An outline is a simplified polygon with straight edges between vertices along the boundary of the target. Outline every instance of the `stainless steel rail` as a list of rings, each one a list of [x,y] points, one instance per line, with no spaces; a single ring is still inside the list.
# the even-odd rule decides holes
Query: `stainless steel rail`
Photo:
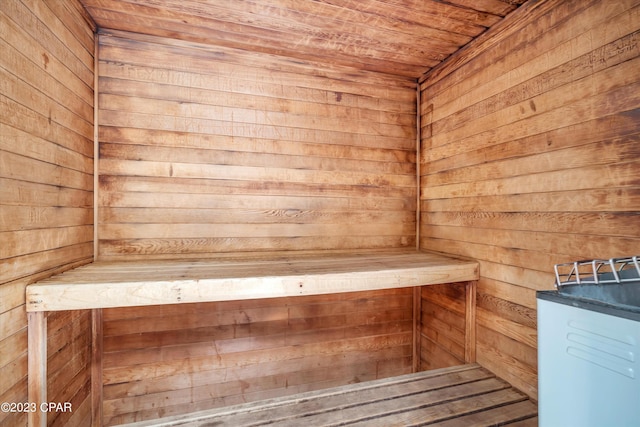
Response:
[[[554,267],[556,279],[555,286],[558,288],[568,285],[585,284],[598,284],[619,283],[631,282],[640,280],[640,265],[639,261],[640,255],[630,257],[612,258],[608,260],[586,260],[567,263],[556,264]]]

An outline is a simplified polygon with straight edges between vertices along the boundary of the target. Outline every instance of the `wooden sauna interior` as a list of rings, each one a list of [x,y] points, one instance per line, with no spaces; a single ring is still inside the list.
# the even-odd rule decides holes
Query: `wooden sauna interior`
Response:
[[[68,0],[1,0],[0,15],[0,402],[28,402],[30,382],[26,286],[90,262],[250,257],[418,250],[478,261],[480,276],[470,298],[463,283],[294,297],[136,307],[51,311],[47,316],[47,400],[72,403],[73,411],[46,414],[49,426],[112,425],[161,417],[466,363],[471,335],[475,361],[535,400],[537,395],[536,290],[552,289],[554,263],[637,254],[640,247],[640,3],[636,0],[328,0],[324,1]],[[28,413],[0,412],[0,426],[27,426]],[[474,334],[465,329],[466,304],[475,304]]]

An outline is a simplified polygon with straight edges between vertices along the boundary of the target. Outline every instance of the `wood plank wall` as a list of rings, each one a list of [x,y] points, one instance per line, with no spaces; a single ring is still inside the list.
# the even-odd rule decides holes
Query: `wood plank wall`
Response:
[[[39,279],[90,261],[93,255],[93,135],[94,37],[93,28],[80,5],[74,1],[40,0],[0,1],[0,178],[0,402],[27,402],[27,318],[25,308],[25,286]],[[47,417],[51,425],[86,425],[90,414],[88,352],[90,348],[91,332],[88,312],[70,312],[49,316],[49,379],[48,388],[50,400],[72,403],[73,413],[50,412]],[[26,413],[4,412],[0,413],[0,426],[26,426]]]
[[[170,39],[117,32],[100,33],[99,98],[100,145],[99,230],[99,257],[103,259],[123,257],[200,257],[227,252],[409,247],[415,246],[416,179],[415,174],[415,81],[365,72],[300,63],[253,52],[218,48]]]
[[[294,62],[271,56],[129,33],[104,31],[99,36],[99,255],[100,259],[200,257],[259,252],[337,250],[414,247],[416,218],[415,82],[386,75]],[[409,372],[411,368],[412,293],[404,290],[287,299],[104,310],[104,424],[145,419]]]
[[[465,364],[466,292],[464,283],[435,285],[422,287],[421,294],[420,337],[419,341],[420,351],[420,359],[419,370],[428,370]]]
[[[104,310],[104,425],[154,418],[380,378],[409,373],[412,367],[412,289],[390,290],[303,297]]]
[[[560,262],[638,254],[640,244],[640,1],[549,0],[530,3],[505,25],[499,26],[427,78],[422,85],[421,218],[421,247],[472,257],[479,260],[481,277],[477,289],[477,361],[535,398],[537,390],[536,290],[553,288],[553,265]]]

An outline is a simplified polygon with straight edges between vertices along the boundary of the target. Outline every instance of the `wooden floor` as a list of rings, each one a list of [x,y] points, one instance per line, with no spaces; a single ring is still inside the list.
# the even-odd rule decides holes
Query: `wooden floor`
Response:
[[[189,426],[193,427],[222,426],[257,426],[262,425],[306,427],[351,425],[373,427],[433,425],[462,427],[502,425],[517,426],[537,426],[537,405],[523,394],[475,363],[435,370],[296,395],[292,397],[275,399],[196,413],[159,420],[129,424],[130,427],[155,426]]]

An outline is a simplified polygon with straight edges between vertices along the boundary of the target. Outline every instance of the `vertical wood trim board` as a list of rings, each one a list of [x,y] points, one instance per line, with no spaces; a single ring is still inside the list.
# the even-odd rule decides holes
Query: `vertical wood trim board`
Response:
[[[99,92],[100,141],[99,166],[99,257],[103,259],[125,257],[204,257],[213,253],[234,252],[415,247],[416,175],[415,160],[416,120],[415,81],[380,74],[343,69],[322,69],[284,61],[270,56],[128,33],[103,31],[100,35]]]
[[[421,126],[422,126],[420,118],[421,94],[421,87],[419,83],[416,86],[416,151],[415,149],[416,157],[416,233],[416,249],[420,250],[420,210],[421,206],[420,201],[420,188],[421,170],[420,168],[421,164],[419,160],[419,154],[421,151]]]
[[[477,281],[468,281],[465,286],[465,358],[464,356],[465,363],[474,363],[476,360],[476,316],[477,304],[476,300],[477,288]]]
[[[99,63],[99,39],[95,36],[94,45],[94,118],[93,141],[94,145],[93,156],[94,159],[93,180],[93,261],[97,259],[99,251],[99,212],[98,208],[99,204],[99,147]]]
[[[103,424],[103,396],[102,394],[103,384],[103,322],[102,309],[93,309],[91,318],[92,324],[92,348],[91,371],[91,407],[92,411],[91,420],[92,427],[101,427]]]
[[[41,403],[48,402],[47,387],[47,312],[34,312],[28,314],[28,330],[29,350],[28,365],[30,374],[28,378],[28,399],[29,405],[35,405],[35,409],[31,406],[28,415],[28,421],[30,426],[37,427],[47,427],[47,414],[39,410]]]
[[[413,287],[413,325],[412,329],[413,335],[413,355],[412,372],[418,372],[421,370],[420,365],[420,360],[421,356],[420,352],[421,346],[421,328],[420,328],[422,319],[421,316],[421,287]]]
[[[421,215],[420,247],[473,258],[479,261],[481,277],[477,284],[476,361],[535,398],[537,393],[536,290],[553,288],[553,264],[580,259],[608,258],[636,253],[640,243],[640,192],[637,185],[640,166],[640,82],[637,70],[640,66],[640,6],[637,1],[624,2],[578,1],[561,2],[552,0],[534,3],[534,8],[496,33],[488,32],[478,44],[470,48],[473,57],[466,58],[464,51],[427,77],[422,84]],[[431,131],[424,131],[427,121]]]
[[[70,318],[69,328],[59,327],[59,315],[36,321],[36,328],[29,337],[25,300],[25,286],[39,279],[91,261],[93,240],[93,144],[93,30],[77,1],[0,1],[0,36],[3,52],[0,56],[0,79],[3,83],[0,104],[0,256],[0,402],[29,402],[30,389],[35,399],[47,398],[73,402],[75,412],[71,415],[31,413],[37,425],[48,422],[60,425],[82,425],[86,399],[82,391],[83,382],[88,380],[83,373],[82,360],[72,356],[81,352],[88,323],[83,323],[82,316]],[[27,424],[28,413],[0,412],[0,425],[22,426]],[[29,362],[47,365],[51,381],[47,385],[47,378],[29,378]],[[47,333],[45,327],[53,328],[50,341],[40,342],[37,337]],[[59,354],[47,360],[43,355],[47,346]],[[40,355],[32,361],[28,354]]]

